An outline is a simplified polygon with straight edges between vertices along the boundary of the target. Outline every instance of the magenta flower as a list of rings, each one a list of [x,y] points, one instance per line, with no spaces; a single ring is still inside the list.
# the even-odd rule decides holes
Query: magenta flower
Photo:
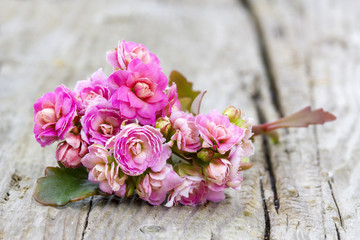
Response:
[[[54,142],[60,139],[62,140],[65,138],[66,134],[70,132],[74,126],[73,121],[76,115],[77,115],[78,105],[73,93],[63,85],[58,86],[54,92],[47,93],[42,97],[38,99],[34,105],[34,132],[36,140],[40,143],[42,147],[49,145]]]
[[[202,146],[205,148],[212,148],[216,149],[219,153],[224,154],[228,151],[234,146],[239,143],[244,136],[244,130],[236,125],[231,124],[228,117],[222,115],[216,110],[212,110],[208,115],[200,114],[196,116],[195,124],[199,129],[200,135],[204,141]]]
[[[179,177],[177,173],[173,169],[172,165],[166,164],[160,172],[151,172],[145,176],[142,180],[137,186],[137,192],[140,198],[147,201],[153,205],[159,205],[165,200],[167,193],[173,189],[177,186],[182,183],[183,179]]]
[[[102,102],[95,105],[89,107],[86,111],[85,115],[81,119],[82,128],[81,133],[82,138],[89,144],[95,143],[96,144],[105,145],[108,140],[109,139],[119,133],[121,128],[121,125],[124,120],[121,116],[117,108],[113,107],[110,102]]]
[[[104,192],[111,194],[115,193],[118,197],[123,197],[126,191],[126,186],[125,181],[127,178],[127,176],[121,173],[118,165],[114,159],[104,147],[99,145],[93,145],[89,147],[89,153],[84,156],[81,161],[83,165],[89,169],[89,174],[88,179],[92,182],[99,183],[99,188]]]
[[[157,68],[152,64],[145,64],[138,59],[134,59],[129,65],[127,71],[120,70],[113,73],[108,80],[117,90],[113,95],[111,99],[114,106],[119,108],[122,115],[123,116],[128,119],[137,119],[141,124],[148,125],[154,125],[156,120],[156,112],[162,110],[168,103],[168,99],[164,91],[168,83],[166,76]]]
[[[109,64],[113,66],[114,70],[126,70],[129,64],[133,59],[137,59],[141,60],[144,64],[153,63],[157,65],[159,67],[160,64],[158,59],[154,54],[150,53],[146,47],[141,44],[137,44],[132,42],[119,41],[118,46],[119,47],[114,50],[110,51],[106,53],[106,58]]]
[[[171,140],[176,141],[177,146],[179,150],[187,152],[197,152],[201,147],[199,131],[195,124],[195,117],[191,113],[187,113],[180,111],[176,111],[171,114],[170,119],[172,127],[175,131],[174,135],[171,138]]]
[[[141,174],[148,168],[155,172],[159,172],[163,168],[171,154],[171,150],[169,146],[165,144],[163,144],[165,140],[157,129],[150,126],[140,126],[136,124],[129,124],[123,128],[119,134],[115,137],[114,150],[114,156],[124,173],[131,176],[136,176]]]
[[[65,167],[70,168],[75,168],[81,165],[81,160],[88,152],[88,145],[81,139],[80,135],[76,135],[69,133],[65,139],[65,141],[61,142],[58,144],[55,156],[57,160],[57,161],[61,161],[61,162]]]
[[[82,102],[83,108],[85,108],[91,104],[93,105],[99,102],[109,100],[111,96],[112,92],[112,90],[109,85],[107,81],[107,76],[103,73],[102,69],[100,69],[93,73],[91,77],[87,80],[78,81],[75,87],[75,91],[74,91],[78,96]]]

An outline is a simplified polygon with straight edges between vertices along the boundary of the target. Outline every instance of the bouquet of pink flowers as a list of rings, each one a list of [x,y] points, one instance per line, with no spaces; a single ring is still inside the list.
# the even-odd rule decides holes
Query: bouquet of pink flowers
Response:
[[[321,110],[311,111],[309,107],[290,116],[271,123],[254,126],[252,120],[234,107],[229,107],[221,113],[214,109],[207,114],[200,114],[200,105],[204,92],[193,91],[192,86],[180,73],[173,71],[168,79],[162,71],[158,58],[143,45],[122,41],[115,50],[108,52],[106,56],[108,62],[112,65],[114,72],[108,77],[100,68],[87,80],[78,81],[73,91],[62,85],[38,99],[34,105],[34,131],[35,137],[42,147],[58,142],[55,156],[60,167],[48,167],[45,172],[46,177],[39,178],[34,196],[37,201],[45,205],[59,206],[97,194],[130,197],[136,194],[142,199],[153,205],[165,204],[168,208],[179,203],[193,206],[210,201],[218,202],[224,199],[224,189],[229,188],[239,189],[242,181],[242,171],[252,167],[249,158],[254,152],[252,137],[263,133],[274,137],[274,129],[285,127],[305,127],[311,124],[320,124],[336,119],[333,115]]]

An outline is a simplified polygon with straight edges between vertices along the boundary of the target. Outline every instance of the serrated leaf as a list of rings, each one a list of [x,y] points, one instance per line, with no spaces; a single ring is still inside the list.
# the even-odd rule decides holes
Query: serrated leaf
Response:
[[[188,97],[184,97],[184,98],[179,99],[181,106],[181,110],[183,111],[187,111],[191,108],[191,104],[193,100],[192,99]]]
[[[194,91],[192,87],[193,87],[193,84],[186,79],[182,74],[177,71],[172,71],[170,74],[169,81],[170,85],[173,83],[175,83],[177,87],[178,98],[181,104],[184,102],[185,106],[182,105],[182,110],[185,111],[190,111],[191,105],[191,104],[200,92],[201,91]],[[190,99],[190,104],[188,104],[188,99]],[[187,100],[183,101],[184,98],[187,98]]]
[[[45,171],[45,177],[38,178],[37,184],[34,195],[34,199],[38,202],[44,205],[51,206],[62,206],[70,202],[78,201],[87,197],[102,193],[99,189],[99,185],[95,183],[88,181],[88,173],[85,167],[75,168],[77,169],[67,168],[51,167],[47,167]]]

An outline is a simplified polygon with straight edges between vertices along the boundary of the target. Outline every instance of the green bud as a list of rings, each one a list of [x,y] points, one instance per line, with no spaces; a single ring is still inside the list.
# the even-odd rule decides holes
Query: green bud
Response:
[[[134,194],[135,190],[135,186],[133,181],[129,181],[131,182],[127,184],[126,189],[127,187],[126,192],[126,197],[128,197],[128,198],[132,196]]]
[[[228,117],[231,123],[240,127],[242,127],[243,123],[245,122],[244,119],[241,118],[241,110],[236,108],[232,106],[229,106],[224,110],[223,115],[229,116]]]
[[[165,138],[167,137],[171,128],[171,123],[168,117],[162,117],[160,118],[156,121],[155,128],[159,129],[162,134]]]
[[[197,157],[202,160],[202,161],[207,162],[211,161],[212,157],[213,159],[214,153],[212,150],[208,149],[202,149],[201,151],[197,153]]]

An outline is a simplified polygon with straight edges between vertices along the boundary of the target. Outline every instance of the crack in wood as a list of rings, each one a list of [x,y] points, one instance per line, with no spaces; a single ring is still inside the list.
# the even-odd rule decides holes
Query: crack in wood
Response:
[[[275,75],[273,71],[270,55],[265,39],[263,28],[261,25],[260,20],[257,14],[253,8],[248,0],[240,0],[240,2],[248,13],[253,24],[256,35],[257,40],[257,44],[260,51],[260,55],[264,69],[266,77],[269,83],[271,99],[274,106],[279,116],[282,117],[284,116],[281,105],[277,83],[275,80]]]
[[[263,203],[264,216],[265,220],[265,225],[264,240],[266,240],[270,239],[271,227],[270,219],[266,203],[264,191],[263,184],[263,180],[261,175],[260,178],[260,186],[261,196]]]
[[[84,228],[82,234],[81,240],[83,240],[84,239],[86,230],[88,226],[89,216],[92,209],[93,201],[93,195],[90,200],[89,207],[89,211],[88,209],[87,215],[85,221]]]
[[[280,204],[277,193],[276,181],[275,176],[272,165],[271,158],[271,154],[269,142],[268,138],[266,136],[262,136],[262,145],[264,150],[266,165],[267,163],[267,171],[269,172],[271,188],[273,193],[274,199],[274,206],[277,213],[280,206]],[[261,124],[262,123],[266,122],[264,115],[261,110],[258,100],[259,96],[258,92],[254,94],[253,99],[255,103],[255,106],[258,118]]]
[[[340,240],[341,240],[341,238],[339,230],[336,224],[337,223],[334,223],[337,235],[337,239]]]
[[[334,194],[332,185],[330,180],[328,180],[328,184],[331,192],[331,195],[332,197],[337,210],[338,215],[340,223],[342,228],[344,228],[343,226],[343,222],[340,210],[335,197]]]

